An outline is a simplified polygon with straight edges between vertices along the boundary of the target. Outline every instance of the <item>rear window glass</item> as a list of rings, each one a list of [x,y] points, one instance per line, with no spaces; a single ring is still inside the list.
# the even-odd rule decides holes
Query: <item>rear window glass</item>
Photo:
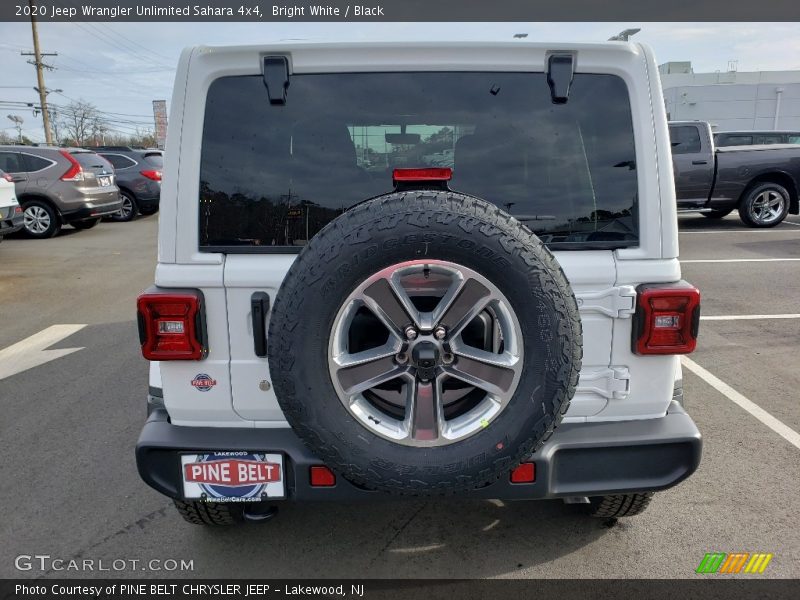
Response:
[[[697,127],[691,126],[677,126],[670,128],[670,135],[673,154],[700,153],[701,149],[701,139]]]
[[[160,153],[151,153],[153,154],[148,154],[144,156],[144,161],[151,166],[155,167],[160,169],[163,168],[163,155]]]
[[[70,155],[84,168],[89,169],[110,168],[111,164],[100,155],[93,152],[74,152]]]
[[[721,146],[749,145],[753,145],[753,139],[752,135],[724,135],[719,138],[717,143]]]
[[[115,169],[124,169],[129,168],[138,164],[133,160],[120,154],[104,154],[100,156],[102,156],[113,165]]]
[[[359,74],[305,74],[292,76],[286,106],[271,106],[261,76],[237,76],[217,79],[208,90],[200,168],[200,246],[208,251],[246,251],[253,247],[284,250],[303,245],[331,220],[363,200],[392,190],[392,169],[400,167],[448,166],[454,169],[450,188],[482,197],[518,217],[554,247],[634,246],[639,242],[636,217],[637,185],[634,139],[628,92],[623,80],[613,75],[575,74],[568,104],[554,105],[544,73],[363,73]]]
[[[0,152],[0,168],[7,173],[15,173],[24,172],[25,168],[22,163],[20,154],[16,152]]]

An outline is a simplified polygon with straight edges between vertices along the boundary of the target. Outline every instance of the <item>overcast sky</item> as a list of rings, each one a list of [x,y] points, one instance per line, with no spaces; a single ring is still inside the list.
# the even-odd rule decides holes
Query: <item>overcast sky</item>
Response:
[[[626,23],[438,23],[432,24],[410,23],[273,23],[267,24],[157,23],[39,23],[42,52],[59,52],[58,56],[47,59],[56,69],[45,73],[47,88],[63,92],[50,94],[49,100],[55,104],[68,104],[72,98],[87,100],[113,120],[112,127],[121,132],[131,132],[137,127],[152,129],[152,99],[170,99],[175,65],[182,47],[198,44],[219,45],[269,42],[289,38],[363,40],[404,40],[419,39],[442,40],[511,40],[514,33],[527,32],[529,41],[601,41],[628,27],[642,27],[635,40],[649,43],[655,50],[659,62],[691,60],[696,72],[727,71],[729,61],[736,60],[739,71],[766,70],[800,70],[800,24]],[[37,102],[35,70],[19,52],[32,50],[30,24],[0,23],[0,101]],[[35,141],[44,141],[39,117],[34,117],[30,110],[12,110],[0,103],[0,129],[13,133],[13,125],[4,115],[16,114],[24,118],[24,133]]]

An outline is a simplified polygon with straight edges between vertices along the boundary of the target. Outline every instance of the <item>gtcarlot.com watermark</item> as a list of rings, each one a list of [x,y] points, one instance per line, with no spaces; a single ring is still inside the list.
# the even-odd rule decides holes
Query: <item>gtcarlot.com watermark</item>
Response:
[[[174,559],[153,559],[147,560],[114,558],[116,559],[95,559],[85,558],[79,559],[58,557],[45,554],[27,555],[23,554],[16,557],[14,564],[17,571],[26,571],[59,572],[63,571],[80,572],[109,572],[132,571],[148,571],[181,572],[194,571],[194,560]]]

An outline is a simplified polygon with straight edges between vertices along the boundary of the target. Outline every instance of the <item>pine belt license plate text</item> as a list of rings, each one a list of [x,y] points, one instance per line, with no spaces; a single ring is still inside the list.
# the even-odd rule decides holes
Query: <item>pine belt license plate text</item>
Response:
[[[105,176],[101,176],[97,179],[99,179],[99,184],[101,187],[105,187],[110,186],[111,182],[110,177]]]
[[[269,498],[285,498],[285,482],[283,470],[283,455],[274,454],[239,452],[217,452],[206,454],[181,454],[181,463],[184,497],[188,499],[199,499],[215,502],[254,502]]]

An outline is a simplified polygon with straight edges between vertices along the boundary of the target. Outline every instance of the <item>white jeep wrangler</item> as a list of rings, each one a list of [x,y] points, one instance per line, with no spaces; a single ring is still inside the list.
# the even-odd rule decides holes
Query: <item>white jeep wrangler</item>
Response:
[[[292,44],[188,49],[181,56],[175,84],[163,181],[156,285],[138,297],[138,315],[143,356],[151,361],[148,417],[135,452],[144,482],[173,499],[181,514],[191,523],[222,524],[269,519],[281,501],[372,500],[401,495],[517,499],[556,499],[586,504],[589,514],[608,517],[634,515],[645,509],[654,491],[671,487],[695,472],[701,456],[701,435],[683,407],[679,355],[694,350],[699,320],[699,291],[681,280],[670,144],[657,67],[652,51],[639,43],[545,44],[517,43]]]

